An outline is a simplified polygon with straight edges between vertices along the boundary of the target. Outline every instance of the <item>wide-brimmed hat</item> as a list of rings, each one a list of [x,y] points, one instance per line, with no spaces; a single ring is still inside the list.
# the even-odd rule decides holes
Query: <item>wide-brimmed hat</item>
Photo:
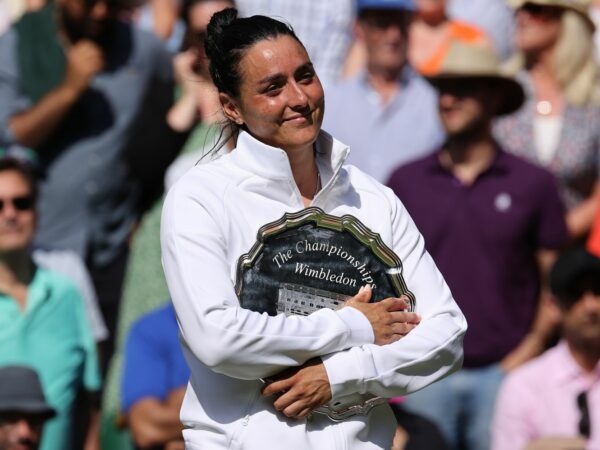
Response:
[[[550,6],[572,10],[582,15],[589,25],[590,25],[594,31],[596,27],[589,14],[589,10],[590,0],[507,0],[508,5],[512,8],[516,10],[522,7],[524,4],[529,3],[546,6]]]
[[[551,290],[555,297],[562,303],[579,299],[571,297],[579,295],[581,287],[577,284],[586,277],[598,280],[600,285],[600,259],[590,253],[584,247],[575,247],[561,254],[551,269],[549,277]]]
[[[357,0],[356,7],[358,13],[366,9],[388,9],[414,11],[416,10],[416,6],[413,0]]]
[[[439,88],[451,82],[458,81],[464,82],[466,87],[475,80],[489,81],[490,87],[501,90],[503,101],[498,110],[496,115],[503,115],[511,113],[519,109],[524,102],[525,94],[521,84],[511,77],[502,72],[499,58],[492,48],[486,45],[466,43],[455,41],[450,44],[446,54],[436,73],[425,74],[426,79],[435,87]]]
[[[47,403],[37,372],[29,367],[13,365],[9,366],[0,367],[0,413],[5,412],[21,412],[31,414],[37,414],[46,418],[50,418],[56,415],[56,411]]]

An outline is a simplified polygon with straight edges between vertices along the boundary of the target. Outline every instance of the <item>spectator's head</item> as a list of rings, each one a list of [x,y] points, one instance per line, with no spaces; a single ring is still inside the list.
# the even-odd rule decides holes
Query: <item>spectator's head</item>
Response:
[[[415,10],[415,6],[412,0],[358,0],[357,7],[357,19],[355,30],[357,38],[364,42],[367,54],[367,70],[374,73],[378,73],[391,78],[397,77],[407,61],[408,35],[409,27]]]
[[[587,353],[591,352],[600,357],[600,260],[582,248],[576,248],[567,251],[559,257],[550,272],[550,284],[552,292],[563,315],[563,336],[571,346]]]
[[[234,0],[185,0],[183,7],[182,15],[186,24],[186,33],[182,43],[182,52],[191,49],[197,53],[196,62],[194,66],[194,71],[199,74],[208,75],[206,56],[204,49],[204,42],[206,38],[208,24],[212,16],[217,12],[227,8],[235,7]]]
[[[595,58],[594,35],[595,27],[588,13],[588,0],[510,0],[509,2],[516,12],[515,44],[520,53],[513,64],[517,70],[524,66],[526,70],[542,59],[551,58],[555,76],[569,101],[574,104],[583,104],[589,101],[598,102],[598,71]]]
[[[499,60],[493,50],[485,46],[473,45],[455,42],[449,49],[438,73],[430,75],[427,79],[437,90],[439,94],[439,110],[442,123],[449,136],[471,135],[489,127],[492,119],[496,116],[513,112],[521,106],[524,100],[524,93],[520,84],[512,78],[506,76],[501,73]]]
[[[430,21],[434,23],[445,18],[446,16],[446,0],[415,0],[416,7],[416,11],[419,17],[423,18],[426,22]]]
[[[35,177],[29,168],[18,160],[10,158],[1,158],[0,163],[0,254],[7,254],[27,250],[31,244],[35,230],[36,222],[35,204],[37,199],[37,186]]]
[[[55,411],[46,401],[37,373],[28,367],[18,366],[6,366],[0,368],[0,450],[34,450],[38,448],[41,437],[44,422],[55,415]]]
[[[112,37],[112,33],[114,29],[114,25],[120,11],[125,8],[125,4],[118,0],[56,0],[57,16],[61,28],[71,42],[76,42],[83,39],[89,39],[98,43],[104,46]]]
[[[287,150],[313,144],[320,130],[324,111],[324,92],[306,50],[289,25],[265,16],[254,16],[246,18],[238,18],[236,9],[229,8],[214,14],[208,26],[205,50],[210,62],[209,68],[212,79],[218,90],[224,114],[236,128],[246,130],[263,143]]]

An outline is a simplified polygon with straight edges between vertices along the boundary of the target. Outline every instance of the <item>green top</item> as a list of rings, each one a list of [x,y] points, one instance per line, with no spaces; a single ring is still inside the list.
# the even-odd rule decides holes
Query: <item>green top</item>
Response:
[[[96,391],[100,389],[101,381],[94,341],[81,296],[71,281],[58,274],[38,268],[29,287],[25,312],[21,311],[13,298],[0,294],[0,365],[17,364],[28,365],[38,371],[48,401],[57,411],[57,416],[45,424],[41,450],[63,450],[69,447],[71,411],[77,391],[82,387],[89,391]]]

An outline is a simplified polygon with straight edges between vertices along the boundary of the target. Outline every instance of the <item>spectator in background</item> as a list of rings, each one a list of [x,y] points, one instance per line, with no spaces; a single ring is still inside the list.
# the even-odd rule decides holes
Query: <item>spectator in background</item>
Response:
[[[440,72],[427,79],[439,90],[439,113],[448,137],[440,151],[397,169],[388,183],[405,205],[424,237],[426,246],[451,289],[469,324],[464,343],[465,356],[462,370],[408,397],[402,404],[410,411],[426,416],[435,422],[455,450],[462,441],[467,450],[489,449],[489,431],[497,389],[505,373],[540,353],[554,327],[547,317],[541,281],[567,237],[563,209],[554,179],[550,173],[503,151],[492,137],[491,123],[496,116],[515,112],[521,105],[525,96],[521,87],[515,80],[501,75],[499,61],[491,49],[454,42],[449,50]]]
[[[86,440],[87,449],[98,448],[98,403],[97,394],[100,388],[100,377],[95,345],[84,309],[83,300],[71,281],[58,274],[47,271],[34,265],[31,258],[30,249],[36,222],[35,202],[37,193],[33,176],[23,165],[12,159],[2,159],[0,163],[0,347],[0,365],[25,364],[34,368],[39,374],[50,404],[56,409],[57,415],[46,424],[41,450],[62,450],[70,448],[71,435],[74,431],[71,426],[74,401],[79,391],[83,388],[89,395],[89,406],[91,417]]]
[[[0,450],[37,450],[42,436],[43,427],[45,422],[55,416],[56,412],[47,402],[37,373],[32,369],[25,366],[2,366],[0,370]]]
[[[354,77],[331,86],[328,92],[323,128],[349,146],[351,151],[347,162],[356,166],[381,182],[385,182],[394,168],[403,163],[432,151],[443,143],[443,133],[436,111],[436,93],[415,71],[407,61],[408,31],[414,8],[413,0],[358,0],[357,8],[356,37],[364,43],[367,53],[366,69]]]
[[[178,336],[178,328],[174,309],[170,301],[167,304],[139,318],[132,327],[126,342],[121,390],[122,396],[122,411],[125,415],[136,447],[142,449],[153,449],[164,448],[168,443],[174,449],[177,441],[183,449],[182,427],[179,416],[181,405],[189,377],[189,370],[184,358]]]
[[[483,30],[471,24],[459,20],[451,19],[446,12],[446,0],[415,0],[416,6],[415,17],[411,24],[408,55],[411,63],[420,73],[425,75],[437,73],[452,42],[457,41],[473,45],[479,45],[492,47],[492,43]]]
[[[285,22],[289,23],[305,46],[320,78],[325,86],[336,82],[341,75],[343,65],[351,43],[352,26],[355,0],[251,0],[237,0],[236,4],[242,18],[258,14],[269,16]]]
[[[222,114],[217,91],[208,72],[208,65],[203,46],[207,25],[213,13],[234,3],[229,0],[187,0],[184,5],[184,15],[187,27],[183,50],[174,59],[175,74],[179,84],[179,98],[168,113],[167,120],[174,130],[191,133],[180,154],[167,171],[164,182],[166,191],[185,172],[199,162],[203,163],[214,158],[205,154],[220,140]],[[161,263],[159,231],[163,199],[159,198],[143,216],[132,240],[119,313],[118,338],[119,343],[112,361],[103,403],[104,414],[108,416],[118,416],[121,401],[118,387],[121,377],[121,362],[123,358],[123,345],[132,323],[142,314],[161,305],[169,295]],[[109,434],[125,442],[129,436],[112,426],[113,421],[106,421],[111,424]],[[230,145],[223,145],[222,152],[228,152]]]
[[[158,132],[167,134],[166,109],[144,102],[166,98],[171,104],[173,83],[169,56],[157,38],[117,19],[123,5],[116,0],[56,0],[37,13],[27,14],[0,39],[0,146],[19,145],[35,149],[44,171],[39,200],[39,223],[35,244],[47,249],[71,249],[87,262],[110,335],[103,355],[105,367],[112,350],[122,280],[128,252],[128,240],[138,216],[142,194],[156,188],[156,182],[142,180],[144,171],[169,158],[171,140],[166,143],[157,137]],[[148,127],[140,126],[141,120],[147,121]]]
[[[550,285],[562,319],[562,342],[508,375],[500,390],[492,432],[493,436],[492,450],[538,449],[543,450],[579,450],[600,448],[600,260],[581,248],[574,248],[561,255],[550,273]]]
[[[511,0],[516,12],[516,43],[519,53],[508,64],[511,71],[517,73],[527,92],[527,102],[519,111],[498,121],[495,135],[502,146],[508,150],[548,169],[558,178],[563,200],[567,208],[567,225],[572,238],[577,239],[584,237],[589,231],[600,196],[600,126],[600,81],[598,68],[594,55],[593,33],[594,26],[587,13],[586,5],[583,1],[560,0]]]

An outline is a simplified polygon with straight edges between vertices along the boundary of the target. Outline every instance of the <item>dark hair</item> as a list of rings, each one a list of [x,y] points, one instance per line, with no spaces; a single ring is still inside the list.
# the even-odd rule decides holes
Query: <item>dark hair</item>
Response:
[[[30,195],[35,202],[37,200],[38,190],[37,178],[33,170],[27,165],[15,158],[11,157],[2,157],[0,160],[0,173],[8,171],[13,171],[18,173],[25,181],[29,188]]]
[[[257,15],[246,18],[238,18],[236,8],[228,8],[213,14],[207,28],[207,35],[204,44],[205,51],[209,61],[209,70],[214,83],[219,92],[226,93],[233,97],[238,97],[241,80],[239,65],[247,49],[262,40],[276,38],[280,36],[290,36],[302,45],[290,25],[265,16]]]

